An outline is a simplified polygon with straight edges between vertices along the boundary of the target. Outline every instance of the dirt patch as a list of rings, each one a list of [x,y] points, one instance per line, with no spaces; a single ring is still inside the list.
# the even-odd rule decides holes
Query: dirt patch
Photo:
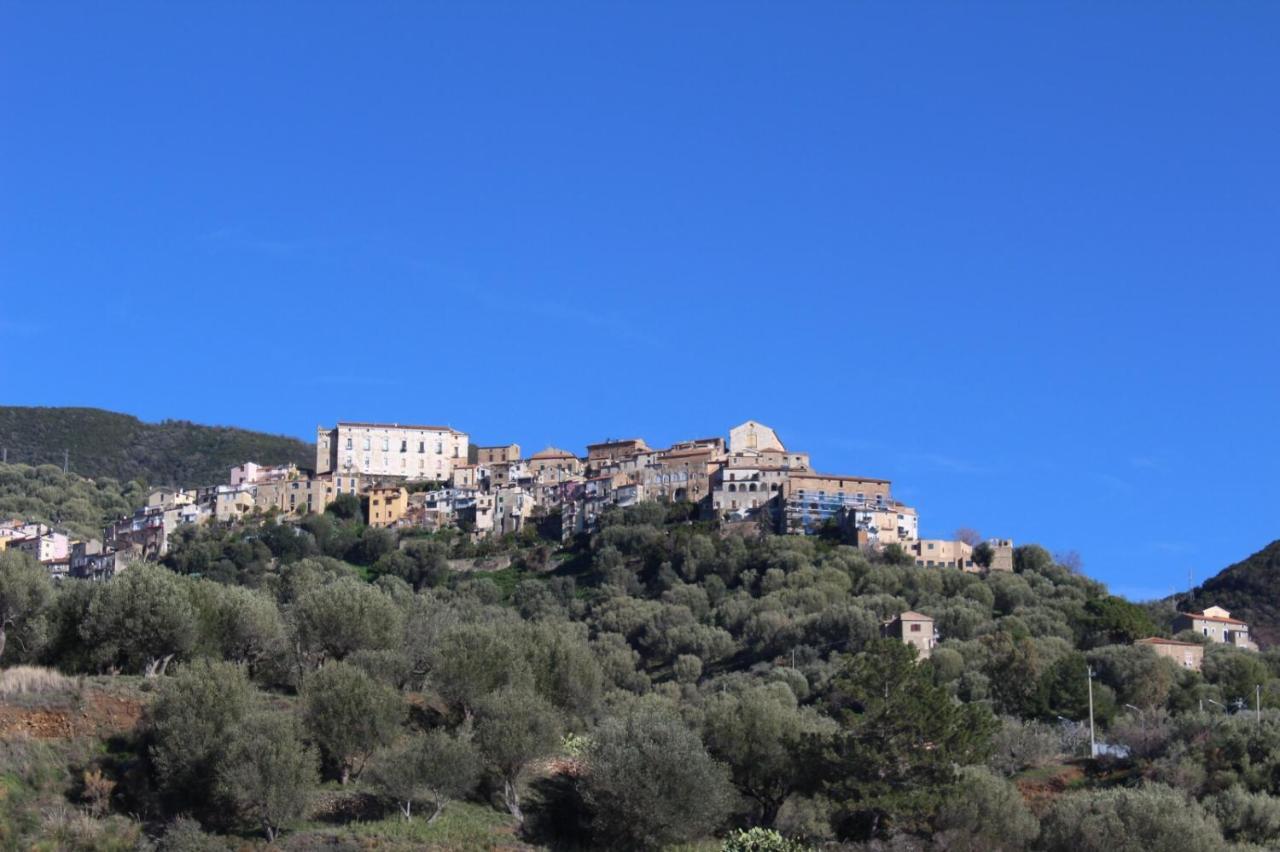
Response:
[[[1013,779],[1029,808],[1038,815],[1042,815],[1057,797],[1063,794],[1069,787],[1082,781],[1085,776],[1084,770],[1079,765],[1063,765],[1034,771],[1026,776]]]
[[[23,735],[38,739],[67,739],[81,737],[104,737],[134,729],[139,722],[145,704],[140,700],[89,690],[80,701],[70,697],[39,704],[8,702],[0,702],[0,737]]]

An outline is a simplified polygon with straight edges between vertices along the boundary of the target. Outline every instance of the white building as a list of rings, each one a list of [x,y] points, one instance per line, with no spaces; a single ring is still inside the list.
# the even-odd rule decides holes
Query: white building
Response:
[[[317,431],[316,475],[330,473],[387,476],[444,481],[450,479],[454,465],[466,464],[468,457],[468,435],[447,426],[416,426],[392,424],[342,422],[333,428],[319,427]]]

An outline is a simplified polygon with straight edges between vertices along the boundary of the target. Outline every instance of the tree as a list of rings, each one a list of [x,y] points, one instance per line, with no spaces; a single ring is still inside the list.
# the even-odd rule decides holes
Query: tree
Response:
[[[1039,845],[1046,852],[1181,852],[1192,849],[1223,849],[1226,845],[1216,820],[1197,802],[1187,800],[1183,793],[1156,783],[1139,789],[1116,788],[1064,795],[1056,798],[1044,817]]]
[[[794,694],[783,682],[764,686],[751,686],[735,692],[718,692],[709,697],[705,709],[704,736],[709,753],[730,765],[733,780],[738,789],[755,803],[760,825],[772,826],[781,806],[792,792],[817,780],[816,765],[813,743],[834,732],[834,723],[810,709],[800,708]]]
[[[481,772],[481,758],[475,746],[468,740],[453,736],[439,728],[423,736],[405,741],[398,746],[380,751],[370,765],[371,784],[380,794],[396,802],[405,820],[411,819],[413,801],[425,798],[431,802],[433,811],[427,822],[435,822],[449,801],[467,794],[477,785]]]
[[[325,509],[325,513],[341,520],[363,522],[363,509],[360,499],[355,494],[339,494]]]
[[[230,803],[235,813],[260,827],[270,842],[274,842],[280,831],[301,817],[306,808],[308,788],[316,782],[316,761],[314,753],[303,745],[301,728],[296,717],[287,712],[261,710],[250,715],[234,730],[225,754],[219,763],[215,788],[222,799]]]
[[[530,676],[524,654],[515,642],[515,632],[509,624],[485,623],[463,623],[445,630],[434,645],[427,651],[430,682],[448,703],[468,715],[483,696],[514,682],[528,684]]]
[[[698,736],[671,711],[654,702],[641,699],[631,704],[621,716],[607,718],[593,734],[586,758],[588,771],[584,779],[583,795],[593,814],[593,829],[597,843],[624,848],[657,848],[704,836],[718,828],[730,811],[736,799],[726,766],[710,757]]]
[[[978,531],[972,528],[966,527],[962,527],[957,529],[954,535],[956,540],[964,543],[972,547],[977,547],[982,541],[982,537]]]
[[[193,648],[196,632],[195,613],[185,580],[167,569],[139,561],[106,583],[90,603],[86,620],[80,627],[80,635],[101,667],[112,667],[141,672],[148,678],[163,674],[171,660]]]
[[[39,616],[52,597],[53,592],[47,570],[37,561],[23,552],[0,551],[0,662],[3,662],[7,640],[10,634],[19,637],[28,637],[35,626]],[[20,638],[19,645],[26,646],[26,642]]]
[[[253,691],[243,668],[229,663],[199,660],[182,666],[175,677],[162,683],[159,693],[148,714],[147,735],[150,742],[149,754],[161,792],[178,811],[184,806],[203,807],[211,802],[211,784],[224,751],[233,734],[250,711]]]
[[[266,594],[245,588],[202,581],[198,586],[204,593],[198,611],[201,633],[208,650],[218,657],[232,662],[246,664],[252,677],[260,667],[282,655],[287,647],[286,625],[274,600]]]
[[[937,847],[952,852],[1015,852],[1026,849],[1039,834],[1039,822],[1027,807],[1021,793],[1014,784],[981,767],[967,767],[960,770],[957,785],[945,798],[934,819],[934,839]]]
[[[1121,598],[1109,595],[1104,597],[1092,599],[1084,606],[1088,617],[1087,623],[1090,645],[1130,644],[1136,640],[1154,635],[1157,630],[1146,609]]]
[[[328,763],[337,770],[342,783],[346,784],[354,773],[357,778],[370,754],[393,740],[405,715],[405,702],[398,692],[376,681],[358,667],[339,661],[331,661],[305,679],[302,690],[303,715],[307,729]]]
[[[529,762],[551,752],[557,745],[561,730],[559,717],[548,701],[526,687],[505,687],[481,699],[476,706],[476,740],[484,756],[494,767],[503,781],[503,797],[508,810],[519,822],[523,821],[518,789],[519,777]]]
[[[975,564],[983,568],[989,568],[994,560],[995,556],[995,550],[990,543],[984,541],[976,544],[972,552],[972,559]]]
[[[832,798],[845,803],[845,834],[872,837],[883,834],[894,823],[912,823],[935,809],[940,793],[955,782],[955,766],[979,762],[985,755],[995,724],[988,710],[977,704],[957,705],[944,688],[933,685],[929,669],[916,663],[914,649],[895,640],[876,640],[864,652],[854,657],[832,683],[827,702],[841,729],[831,740],[827,755],[828,789]]]
[[[293,609],[292,616],[302,650],[318,662],[343,659],[358,650],[382,650],[394,647],[402,637],[402,616],[395,604],[385,593],[363,581],[348,576],[304,593]]]

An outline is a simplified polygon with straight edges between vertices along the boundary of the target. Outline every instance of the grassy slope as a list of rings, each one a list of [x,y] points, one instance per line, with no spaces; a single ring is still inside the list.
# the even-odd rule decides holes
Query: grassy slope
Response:
[[[245,461],[273,464],[293,462],[305,468],[314,466],[314,445],[297,439],[234,428],[204,426],[184,421],[145,423],[132,416],[91,408],[0,407],[0,446],[7,448],[10,463],[62,465],[64,449],[70,451],[70,470],[89,478],[110,477],[123,481],[141,479],[152,485],[196,486],[224,482],[229,468]]]

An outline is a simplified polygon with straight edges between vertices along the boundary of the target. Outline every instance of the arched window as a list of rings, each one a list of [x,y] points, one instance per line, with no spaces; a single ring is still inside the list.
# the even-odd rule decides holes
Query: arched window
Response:
[[[754,482],[750,484],[750,491],[754,492],[758,490],[757,486]]]
[[[731,492],[736,492],[736,485],[732,483],[730,483],[727,489]]]

